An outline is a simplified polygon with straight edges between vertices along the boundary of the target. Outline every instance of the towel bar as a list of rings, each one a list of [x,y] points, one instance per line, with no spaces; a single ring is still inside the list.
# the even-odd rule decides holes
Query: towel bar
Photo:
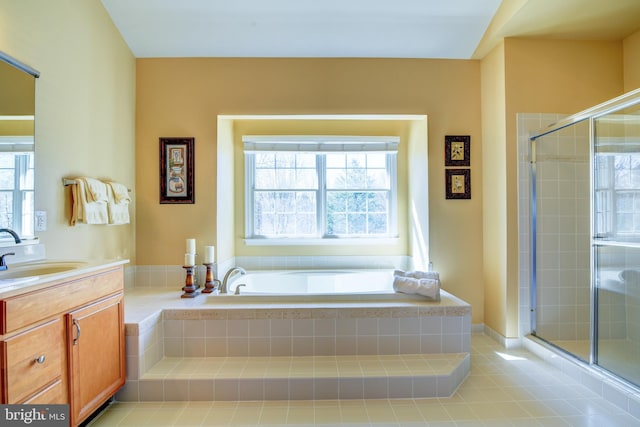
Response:
[[[72,185],[76,185],[76,181],[74,179],[64,178],[61,180],[63,181],[63,185],[66,186]],[[131,193],[131,189],[127,189],[129,193],[130,191]]]

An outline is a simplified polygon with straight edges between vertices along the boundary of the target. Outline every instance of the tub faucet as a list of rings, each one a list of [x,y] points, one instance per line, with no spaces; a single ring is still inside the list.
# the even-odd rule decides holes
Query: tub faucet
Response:
[[[242,267],[234,267],[227,271],[225,275],[219,290],[219,293],[227,293],[228,289],[228,285],[227,284],[230,277],[235,273],[239,273],[243,275],[247,273],[246,272]]]
[[[1,232],[5,232],[11,234],[14,239],[16,244],[22,243],[21,242],[21,240],[19,236],[16,232],[11,229],[7,228],[1,228],[0,230],[0,234]]]

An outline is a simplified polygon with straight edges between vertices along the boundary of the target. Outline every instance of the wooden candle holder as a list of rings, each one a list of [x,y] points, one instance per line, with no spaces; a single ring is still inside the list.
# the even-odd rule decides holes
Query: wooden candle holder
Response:
[[[184,291],[180,298],[194,298],[198,294],[197,289],[194,285],[194,266],[183,266],[186,272],[185,285],[182,289]]]
[[[200,292],[205,293],[217,293],[219,286],[221,282],[214,278],[214,269],[215,263],[203,263],[206,267],[206,272],[204,289]]]

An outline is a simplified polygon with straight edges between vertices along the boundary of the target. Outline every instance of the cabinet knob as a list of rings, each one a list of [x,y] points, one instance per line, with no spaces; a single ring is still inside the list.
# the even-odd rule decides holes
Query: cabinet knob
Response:
[[[43,364],[45,361],[45,356],[43,355],[41,355],[35,359],[34,360],[35,362],[39,364]]]

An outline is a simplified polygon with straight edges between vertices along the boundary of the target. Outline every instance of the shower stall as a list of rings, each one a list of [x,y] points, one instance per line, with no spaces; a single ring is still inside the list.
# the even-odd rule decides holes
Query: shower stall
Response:
[[[530,319],[532,335],[600,370],[638,387],[640,380],[640,89],[559,121],[530,135],[529,140],[530,174],[529,178],[530,224]]]

